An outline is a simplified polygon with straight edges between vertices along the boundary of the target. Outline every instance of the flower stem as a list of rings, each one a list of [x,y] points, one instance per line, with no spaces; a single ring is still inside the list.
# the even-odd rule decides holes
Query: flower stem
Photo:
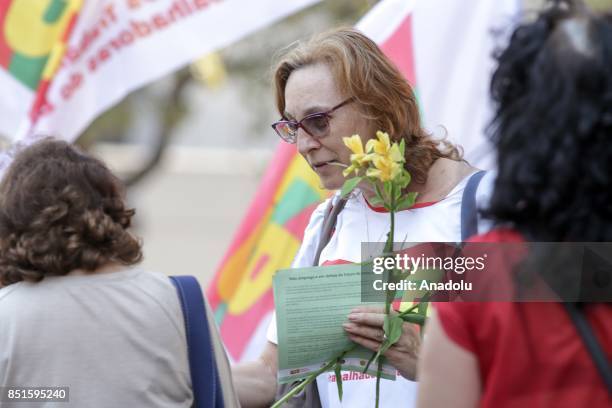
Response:
[[[358,345],[354,344],[333,358],[326,364],[318,370],[310,375],[290,391],[272,405],[271,408],[279,408],[285,403],[293,396],[298,393],[303,389],[310,383],[316,379],[319,375],[325,372],[331,368],[349,352],[353,350]]]
[[[383,363],[382,358],[380,358],[378,362],[378,367],[376,381],[376,393],[375,408],[379,408],[380,390],[380,382],[382,373]]]
[[[415,304],[409,308],[403,311],[398,314],[399,317],[402,317],[414,311],[419,305],[417,302],[416,304]]]

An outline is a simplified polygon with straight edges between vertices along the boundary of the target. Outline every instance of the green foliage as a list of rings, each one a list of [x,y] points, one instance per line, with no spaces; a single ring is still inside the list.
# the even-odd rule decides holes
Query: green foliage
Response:
[[[343,198],[347,196],[353,189],[357,187],[357,186],[363,179],[363,177],[356,177],[346,180],[342,187],[341,192],[341,197]]]
[[[416,200],[417,194],[416,192],[409,192],[398,202],[396,210],[401,211],[413,207]]]
[[[336,362],[334,370],[335,372],[337,388],[338,392],[339,400],[342,401],[343,394],[342,383],[341,362],[342,360],[339,358]]]

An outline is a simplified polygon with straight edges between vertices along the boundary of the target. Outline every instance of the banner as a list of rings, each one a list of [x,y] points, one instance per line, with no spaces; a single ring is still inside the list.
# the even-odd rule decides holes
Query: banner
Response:
[[[27,143],[34,137],[51,134],[69,141],[75,139],[96,116],[116,103],[130,91],[173,71],[214,50],[226,46],[248,34],[319,0],[267,0],[263,1],[233,0],[87,0],[83,5],[71,35],[66,44],[64,57],[44,99],[36,103],[34,112],[28,117],[42,73],[42,67],[48,58],[53,44],[59,40],[70,20],[71,4],[80,2],[61,0],[13,0],[1,2],[0,10],[0,84],[5,92],[0,99],[0,132],[13,139]]]
[[[16,138],[19,125],[26,117],[37,99],[41,100],[46,93],[51,78],[55,73],[65,49],[66,41],[74,26],[77,16],[82,4],[82,0],[60,1],[23,1],[14,0],[0,2],[0,65],[0,85],[4,91],[4,96],[0,98],[0,133],[12,139]]]
[[[219,269],[207,292],[209,302],[214,310],[224,343],[232,357],[237,360],[246,355],[256,355],[265,342],[265,332],[274,303],[271,287],[272,276],[279,269],[289,266],[302,241],[304,231],[311,214],[327,193],[319,187],[318,177],[296,151],[294,145],[282,143],[278,147],[264,176],[257,193],[223,260]]]
[[[481,0],[467,2],[460,0],[429,0],[417,2],[412,16],[413,50],[417,91],[425,127],[436,135],[444,135],[446,129],[449,140],[463,146],[466,160],[474,166],[483,169],[493,169],[495,161],[491,146],[485,134],[485,128],[492,117],[491,106],[489,102],[489,83],[495,64],[493,53],[496,48],[504,45],[508,28],[514,26],[519,18],[520,0],[499,0],[495,1]]]
[[[426,128],[435,131],[437,127],[444,126],[448,131],[449,139],[464,146],[467,158],[472,164],[486,168],[491,164],[491,151],[486,143],[483,131],[489,110],[487,92],[489,75],[494,62],[490,58],[494,41],[491,31],[492,27],[507,25],[518,10],[518,0],[487,1],[437,0],[382,0],[356,26],[379,44],[415,88],[423,114]],[[245,218],[223,260],[215,278],[208,290],[209,299],[216,313],[222,336],[230,354],[236,360],[249,359],[258,355],[266,341],[265,334],[273,308],[271,278],[275,271],[289,266],[298,248],[310,214],[325,193],[319,189],[317,177],[290,145],[280,144]],[[285,217],[274,216],[287,213]]]

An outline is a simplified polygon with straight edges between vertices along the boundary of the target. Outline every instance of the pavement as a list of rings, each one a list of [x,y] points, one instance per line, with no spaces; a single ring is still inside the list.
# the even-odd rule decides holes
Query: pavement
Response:
[[[144,256],[143,267],[170,275],[175,274],[187,274],[197,276],[202,285],[208,285],[221,261],[257,189],[260,174],[254,172],[250,174],[213,174],[198,172],[173,172],[163,168],[153,172],[149,177],[128,192],[128,200],[136,209],[134,232],[143,239]]]

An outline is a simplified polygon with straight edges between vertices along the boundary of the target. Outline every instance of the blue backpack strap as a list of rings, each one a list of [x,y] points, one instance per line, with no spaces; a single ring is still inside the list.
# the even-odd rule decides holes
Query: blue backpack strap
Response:
[[[476,192],[481,181],[486,172],[484,171],[478,171],[470,176],[463,193],[461,207],[461,239],[463,243],[470,237],[477,234],[478,230],[478,216],[476,200]]]
[[[171,276],[170,279],[176,288],[179,296],[185,322],[189,361],[194,399],[194,407],[199,408],[223,408],[224,404],[222,390],[219,381],[213,345],[211,340],[205,306],[201,288],[197,280],[192,276]]]

